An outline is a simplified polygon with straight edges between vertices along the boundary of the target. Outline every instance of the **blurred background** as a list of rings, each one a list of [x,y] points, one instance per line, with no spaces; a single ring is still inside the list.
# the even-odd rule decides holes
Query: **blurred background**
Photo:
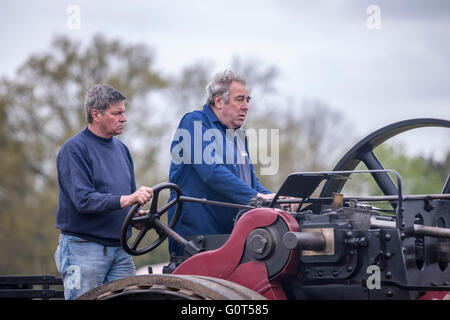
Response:
[[[134,159],[138,185],[151,185],[168,180],[171,137],[184,113],[201,108],[205,100],[204,88],[214,74],[227,68],[235,69],[248,78],[252,99],[244,128],[251,129],[280,130],[276,148],[266,148],[278,154],[279,169],[268,175],[260,175],[261,163],[256,162],[256,171],[264,185],[275,192],[289,173],[299,171],[332,170],[339,159],[357,142],[375,130],[397,121],[415,118],[450,118],[450,2],[445,0],[372,1],[271,1],[267,0],[227,1],[176,0],[158,1],[46,1],[4,0],[0,13],[0,37],[2,45],[0,69],[0,274],[57,274],[53,257],[59,232],[55,227],[58,192],[55,161],[57,153],[65,140],[87,126],[82,107],[85,91],[95,83],[106,83],[120,90],[128,99],[127,111],[128,125],[120,139],[128,145]],[[450,130],[441,128],[423,128],[404,133],[377,148],[376,153],[384,167],[398,170],[403,178],[407,193],[439,193],[450,171]],[[135,258],[137,267],[168,261],[167,241],[154,252]],[[363,178],[347,191],[380,193],[370,180]]]

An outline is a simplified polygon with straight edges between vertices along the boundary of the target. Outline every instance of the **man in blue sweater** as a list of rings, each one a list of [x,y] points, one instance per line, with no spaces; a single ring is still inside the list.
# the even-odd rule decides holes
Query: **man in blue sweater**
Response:
[[[201,110],[191,112],[184,115],[174,136],[171,146],[172,159],[168,180],[180,186],[185,196],[242,204],[247,204],[251,198],[256,196],[268,199],[272,199],[274,195],[260,184],[255,174],[254,168],[249,158],[247,141],[244,131],[240,128],[244,121],[248,110],[250,98],[246,85],[246,81],[233,71],[227,70],[216,75],[215,79],[206,88],[208,96],[206,103]],[[229,234],[233,227],[233,222],[238,210],[233,208],[185,202],[178,222],[174,229],[183,237],[194,235]],[[183,255],[183,248],[169,237],[169,252],[179,256]],[[175,207],[168,211],[168,220],[172,219]],[[172,192],[170,200],[175,196]]]
[[[87,128],[66,141],[57,156],[57,165],[59,189],[59,204],[57,212],[56,227],[60,229],[59,243],[55,255],[56,265],[63,278],[66,299],[74,299],[87,291],[107,282],[134,275],[136,271],[132,257],[121,249],[120,238],[121,226],[130,206],[138,202],[142,205],[149,201],[153,195],[153,190],[145,185],[136,190],[133,160],[127,147],[119,140],[113,137],[122,133],[126,120],[125,98],[118,90],[106,85],[95,85],[87,91],[85,98],[85,109],[88,122]]]

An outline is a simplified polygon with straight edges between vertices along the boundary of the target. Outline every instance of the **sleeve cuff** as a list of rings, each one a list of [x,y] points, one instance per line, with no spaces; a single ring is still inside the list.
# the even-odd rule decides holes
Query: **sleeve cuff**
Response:
[[[110,201],[111,209],[116,210],[114,209],[118,209],[122,208],[120,206],[120,200],[121,196],[119,195],[113,195],[112,197],[111,195]]]

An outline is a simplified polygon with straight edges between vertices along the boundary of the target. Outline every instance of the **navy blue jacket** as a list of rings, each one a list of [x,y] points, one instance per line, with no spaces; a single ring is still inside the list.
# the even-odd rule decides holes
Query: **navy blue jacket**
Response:
[[[123,221],[130,207],[120,208],[120,196],[133,193],[136,189],[133,160],[127,147],[119,140],[115,138],[107,139],[97,136],[87,128],[65,142],[57,156],[57,164],[59,191],[59,203],[57,211],[56,226],[62,233],[74,235],[105,245],[120,246],[120,232]]]
[[[175,183],[182,189],[183,195],[191,197],[204,198],[211,200],[241,204],[247,204],[252,197],[259,193],[271,193],[260,184],[255,174],[253,165],[249,159],[251,177],[250,186],[239,178],[236,145],[228,140],[226,134],[226,127],[222,124],[209,106],[205,105],[203,109],[187,113],[181,120],[171,145],[172,158],[169,175],[169,181]],[[233,220],[239,209],[233,208],[184,202],[180,219],[175,227],[175,231],[184,237],[191,235],[224,234],[231,233],[233,226]],[[169,251],[174,252],[178,255],[182,255],[183,250],[173,239],[169,238]],[[215,143],[214,133],[222,133],[218,139],[222,139],[222,150],[218,152],[220,143]],[[168,211],[169,222],[173,216],[175,207]],[[247,141],[245,141],[246,158],[248,156],[248,148]],[[171,194],[169,202],[175,195]],[[229,154],[232,149],[234,156]]]

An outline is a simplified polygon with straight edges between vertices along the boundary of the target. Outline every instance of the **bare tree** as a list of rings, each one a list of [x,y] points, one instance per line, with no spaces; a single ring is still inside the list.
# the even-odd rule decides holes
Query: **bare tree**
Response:
[[[107,83],[123,92],[129,100],[128,118],[144,119],[152,114],[152,106],[147,103],[149,95],[154,91],[166,86],[166,82],[152,66],[153,54],[149,48],[141,44],[125,44],[118,40],[109,40],[98,34],[93,38],[91,43],[85,46],[66,37],[56,37],[48,51],[32,55],[17,71],[16,75],[11,79],[2,78],[0,82],[1,148],[2,169],[0,192],[0,237],[2,245],[0,249],[0,273],[41,272],[49,272],[55,269],[52,257],[57,240],[57,231],[55,227],[55,217],[58,195],[55,162],[57,152],[65,140],[79,131],[87,124],[83,110],[83,100],[86,90],[95,83]],[[142,121],[131,120],[126,132],[122,138],[132,140],[135,146],[140,139],[142,148],[130,149],[137,160],[136,171],[143,175],[150,171],[152,159],[158,148],[158,131],[160,127],[152,127],[141,125]]]

